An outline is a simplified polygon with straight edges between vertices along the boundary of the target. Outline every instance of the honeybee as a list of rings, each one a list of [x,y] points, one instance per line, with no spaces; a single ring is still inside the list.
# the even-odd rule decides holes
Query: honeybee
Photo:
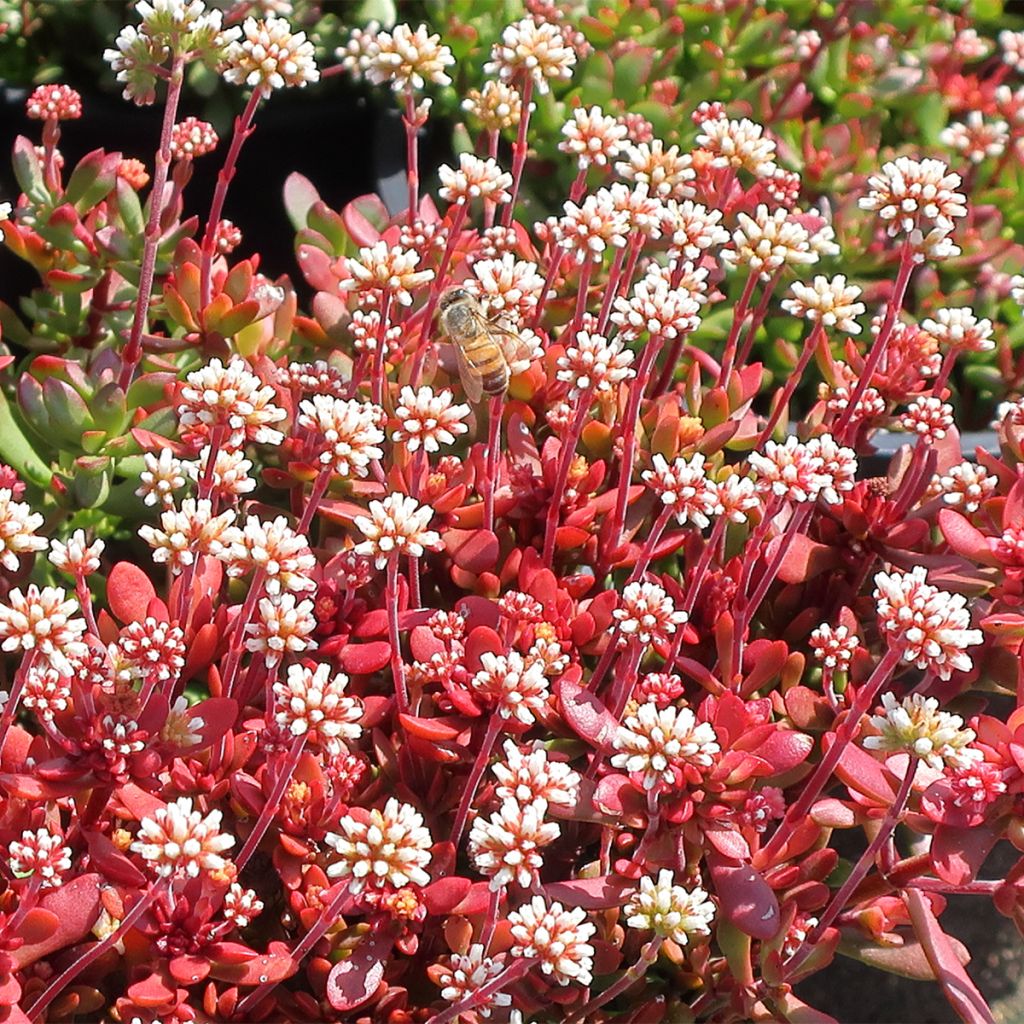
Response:
[[[441,295],[439,302],[439,324],[443,333],[452,344],[456,352],[460,376],[466,396],[474,404],[480,401],[483,394],[498,396],[507,390],[510,376],[525,369],[531,358],[529,347],[518,334],[486,316],[479,302],[467,288],[455,286],[448,289]]]

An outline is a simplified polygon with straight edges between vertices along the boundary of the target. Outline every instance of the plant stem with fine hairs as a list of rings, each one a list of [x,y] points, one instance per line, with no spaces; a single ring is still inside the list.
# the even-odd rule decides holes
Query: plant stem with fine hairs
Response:
[[[664,939],[660,936],[656,936],[644,946],[637,961],[629,968],[609,987],[589,1000],[583,1007],[567,1018],[566,1024],[577,1024],[590,1019],[592,1013],[624,992],[644,975],[648,969],[656,960]]]
[[[860,688],[846,717],[836,730],[831,745],[808,780],[804,783],[800,796],[788,809],[782,821],[769,841],[759,852],[756,860],[761,864],[771,864],[799,825],[803,822],[812,805],[827,785],[847,745],[854,736],[863,716],[872,705],[881,689],[890,679],[900,660],[899,651],[889,650],[878,664],[871,676]]]
[[[402,655],[398,616],[398,559],[396,554],[388,558],[387,566],[386,599],[388,615],[389,638],[391,649],[390,659],[397,706],[399,713],[408,713],[410,708]]]
[[[521,114],[516,141],[513,148],[512,186],[510,192],[511,198],[502,211],[501,225],[508,228],[511,224],[513,209],[517,199],[527,153],[527,136],[530,117],[533,86],[533,79],[527,74],[521,93]]]
[[[124,352],[118,383],[122,390],[127,390],[142,356],[142,337],[147,328],[149,306],[152,293],[157,255],[161,233],[160,225],[164,202],[164,194],[171,157],[171,136],[177,113],[184,77],[184,57],[178,56],[173,60],[169,78],[167,96],[163,115],[160,144],[155,160],[153,182],[149,199],[150,207],[149,216],[145,231],[138,292],[128,344]]]
[[[888,808],[875,836],[862,854],[842,885],[834,894],[815,927],[802,944],[784,964],[784,969],[788,975],[794,975],[814,950],[816,944],[824,932],[840,913],[873,864],[878,853],[894,831],[906,806],[917,771],[918,761],[916,755],[910,754],[906,773],[901,782],[893,802]]]
[[[232,140],[223,166],[219,174],[201,246],[200,289],[200,307],[204,309],[211,299],[211,286],[212,264],[215,252],[217,231],[222,215],[229,186],[236,172],[238,159],[242,146],[253,130],[254,117],[262,95],[257,88],[252,92],[242,114],[235,119]]]

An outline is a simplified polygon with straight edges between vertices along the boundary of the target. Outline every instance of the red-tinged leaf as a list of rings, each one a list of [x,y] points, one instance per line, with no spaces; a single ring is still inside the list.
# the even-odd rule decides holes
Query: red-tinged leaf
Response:
[[[299,231],[306,227],[307,215],[311,207],[320,200],[319,194],[312,182],[303,175],[297,172],[292,172],[286,179],[283,190],[285,208],[294,229]]]
[[[317,512],[329,520],[348,527],[353,527],[355,518],[366,515],[366,508],[352,502],[330,499],[323,499],[318,507]]]
[[[719,828],[707,827],[704,830],[704,836],[721,855],[733,860],[746,861],[751,858],[750,846],[739,831]]]
[[[478,914],[486,912],[490,904],[490,890],[487,882],[472,883],[466,895],[452,911],[452,913],[467,916]]]
[[[149,604],[157,596],[153,584],[144,571],[133,563],[123,561],[114,565],[107,578],[107,601],[113,615],[122,623],[144,621]]]
[[[917,981],[936,982],[936,976],[921,944],[911,937],[906,938],[901,946],[883,946],[873,939],[851,931],[844,933],[839,952],[869,966],[898,976]],[[957,957],[965,964],[970,962],[970,955],[966,948],[954,938]]]
[[[442,639],[437,636],[429,627],[421,625],[413,628],[409,636],[409,644],[413,658],[417,661],[426,663],[435,655],[440,655],[444,653],[446,647]]]
[[[984,632],[993,636],[1018,639],[1024,639],[1024,615],[1016,613],[1004,612],[986,616],[978,623]]]
[[[29,911],[23,919],[17,930],[18,937],[24,944],[33,945],[45,942],[55,934],[60,926],[60,920],[57,914],[38,906]]]
[[[42,908],[57,917],[59,923],[58,930],[42,941],[34,943],[26,943],[9,953],[16,968],[20,970],[55,951],[75,945],[88,935],[98,917],[100,906],[99,886],[102,877],[94,872],[73,879],[60,887],[49,891],[40,902]]]
[[[326,992],[328,1001],[336,1011],[345,1012],[355,1009],[366,1002],[376,993],[382,982],[387,959],[394,940],[390,932],[371,934],[360,943],[350,956],[334,965],[327,979]]]
[[[211,958],[222,964],[242,964],[247,963],[258,955],[255,950],[241,943],[230,941],[222,941],[211,946],[209,953]]]
[[[361,724],[364,730],[372,729],[382,721],[389,711],[393,698],[381,695],[369,695],[362,698],[364,713],[361,720]]]
[[[254,986],[267,981],[277,982],[289,977],[297,970],[298,966],[285,943],[274,941],[269,944],[267,953],[254,956],[241,963],[226,963],[216,959],[211,965],[210,976],[217,980],[243,986]]]
[[[485,571],[493,571],[497,565],[499,554],[499,544],[497,536],[491,531],[483,529],[473,530],[465,530],[450,528],[443,535],[445,548],[459,568],[477,575]]]
[[[967,828],[944,824],[936,826],[930,849],[932,861],[936,874],[944,881],[952,885],[962,885],[974,879],[1000,836],[994,829],[985,827]]]
[[[427,718],[401,713],[399,719],[405,730],[415,736],[430,741],[452,741],[467,727],[462,719]]]
[[[458,876],[450,876],[433,881],[423,889],[420,895],[429,914],[436,915],[444,915],[452,913],[456,907],[463,902],[471,889],[472,883],[469,879]]]
[[[166,807],[166,803],[162,800],[133,783],[128,783],[118,788],[115,795],[119,802],[127,809],[134,820],[140,821],[146,817],[153,817],[156,811]]]
[[[468,670],[475,673],[481,669],[480,655],[487,652],[499,654],[505,650],[503,641],[496,631],[487,626],[477,626],[469,634],[466,641],[465,656],[465,663]]]
[[[569,907],[579,907],[589,910],[607,909],[624,905],[628,898],[636,889],[635,883],[614,875],[605,875],[595,878],[550,883],[544,886],[544,891],[549,900],[555,900]]]
[[[579,548],[586,544],[591,536],[590,531],[574,526],[561,526],[556,529],[555,540],[555,548],[560,551],[567,551]]]
[[[782,774],[803,763],[807,758],[814,746],[814,738],[804,733],[775,727],[764,740],[751,748],[746,748],[742,741],[736,744],[737,749],[747,749],[753,754],[769,763],[773,770],[773,774]]]
[[[823,827],[840,829],[853,828],[857,822],[857,816],[856,811],[845,803],[835,798],[824,798],[817,801],[812,807],[809,813],[810,820]]]
[[[339,653],[339,660],[343,670],[352,675],[370,675],[383,669],[389,662],[391,655],[391,644],[387,641],[374,641],[369,643],[357,644],[346,644]]]
[[[87,830],[84,834],[88,846],[92,863],[109,881],[132,889],[143,890],[146,885],[146,876],[103,834]]]
[[[954,551],[972,561],[990,565],[999,564],[992,553],[985,536],[962,515],[954,510],[946,508],[938,512],[938,526],[946,541]]]
[[[556,687],[556,692],[561,703],[564,717],[572,729],[582,738],[587,740],[598,749],[607,752],[612,749],[612,742],[618,729],[618,722],[604,704],[594,693],[582,686],[563,678]]]
[[[388,632],[388,611],[385,607],[369,611],[363,615],[353,630],[352,636],[362,639],[386,636]]]
[[[184,748],[188,753],[193,754],[207,748],[224,737],[237,721],[239,709],[236,701],[232,698],[216,697],[203,700],[189,708],[186,714],[187,720],[191,723],[201,720],[203,725],[196,729],[194,723],[189,730],[199,737],[194,743]]]
[[[197,629],[189,645],[181,678],[186,681],[198,676],[213,660],[220,638],[220,631],[214,623],[205,623]]]
[[[788,1024],[839,1024],[836,1018],[807,1004],[790,992],[773,999],[773,1005]]]
[[[1003,528],[1024,526],[1024,478],[1018,477],[1009,491],[1003,512]]]
[[[168,964],[168,969],[175,980],[185,986],[203,981],[209,974],[211,966],[208,957],[192,956],[183,955],[171,959]]]
[[[154,971],[142,980],[134,983],[128,987],[128,994],[133,1003],[138,1006],[147,1009],[158,1008],[175,999],[175,992],[173,988],[168,986],[161,974]]]
[[[843,751],[836,769],[836,775],[846,786],[870,800],[883,806],[891,804],[893,799],[893,790],[887,779],[882,764],[856,744],[848,743]],[[835,739],[835,733],[829,733],[824,738],[824,747],[826,751],[830,748]]]
[[[780,925],[780,912],[777,897],[762,875],[750,865],[731,863],[714,850],[708,850],[707,858],[715,890],[720,897],[722,914],[724,918],[745,934],[758,939],[767,940],[774,936]]]
[[[915,932],[947,1000],[965,1024],[994,1024],[994,1018],[990,1009],[964,968],[952,940],[942,929],[925,894],[915,889],[908,889],[903,893]]]
[[[804,534],[796,534],[789,544],[778,573],[779,579],[788,584],[802,583],[815,577],[839,564],[839,554],[833,547],[813,541]],[[769,544],[768,555],[769,560],[775,555],[784,538],[779,538]]]
[[[409,734],[406,741],[411,752],[426,760],[444,764],[455,764],[462,761],[465,753],[463,749],[449,742],[443,742],[436,740],[427,740],[413,734]]]
[[[370,246],[379,240],[381,232],[390,219],[385,205],[376,194],[367,194],[352,200],[341,210],[341,218],[352,239],[360,246]]]
[[[646,814],[646,800],[632,784],[628,776],[616,773],[611,773],[601,778],[594,790],[593,803],[596,808],[605,814],[621,819],[623,824],[632,825],[643,821]]]

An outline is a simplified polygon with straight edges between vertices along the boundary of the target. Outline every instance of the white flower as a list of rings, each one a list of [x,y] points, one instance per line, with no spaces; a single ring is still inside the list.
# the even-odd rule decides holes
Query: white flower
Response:
[[[355,818],[350,812],[339,820],[340,833],[327,833],[324,841],[338,853],[340,859],[327,866],[327,874],[333,878],[351,878],[350,891],[357,894],[367,887],[380,888],[388,884],[398,889],[410,885],[424,886],[431,880],[425,869],[431,860],[430,847],[434,844],[430,832],[423,825],[423,818],[413,807],[390,797],[383,810],[373,809]]]
[[[576,805],[581,777],[565,762],[550,760],[546,751],[538,742],[532,749],[524,750],[511,740],[507,740],[504,745],[505,760],[494,762],[491,769],[499,784],[495,789],[496,796],[502,800],[515,800],[525,805],[539,799],[551,804],[570,807]]]
[[[664,641],[689,619],[684,610],[676,610],[672,599],[660,585],[649,582],[634,582],[625,587],[622,594],[620,607],[613,610],[613,616],[618,622],[618,629],[624,638],[636,638],[643,645]]]
[[[44,523],[44,516],[33,511],[28,503],[15,501],[11,490],[3,487],[0,491],[0,566],[11,572],[16,572],[20,567],[20,555],[41,551],[47,549],[47,542],[45,538],[35,536],[35,532]]]
[[[408,386],[403,386],[399,395],[399,402],[395,409],[395,417],[401,426],[392,433],[392,440],[403,444],[412,453],[422,448],[427,452],[438,452],[442,444],[449,445],[454,443],[457,435],[465,434],[469,428],[464,421],[470,414],[470,406],[455,403],[453,393],[447,388],[436,394],[430,387],[423,386],[416,390]]]
[[[310,735],[330,750],[341,750],[341,741],[356,739],[362,734],[362,728],[358,723],[364,712],[361,701],[344,693],[349,681],[345,674],[337,673],[332,678],[329,665],[321,663],[312,670],[302,665],[289,665],[286,680],[275,681],[273,689],[276,698],[275,719],[280,728],[289,730],[293,736]]]
[[[51,833],[47,828],[39,828],[35,832],[28,830],[23,832],[20,841],[12,841],[8,847],[10,868],[15,877],[38,876],[42,889],[57,888],[62,884],[63,876],[70,872],[72,867],[71,851],[61,835]]]
[[[850,334],[859,334],[862,328],[854,319],[865,312],[865,305],[857,300],[861,293],[861,288],[848,284],[845,276],[839,274],[831,279],[818,274],[811,285],[795,282],[791,286],[792,298],[784,300],[781,304],[783,309],[795,316],[804,317],[813,322],[819,322],[826,327],[833,327]]]
[[[301,87],[319,80],[320,74],[316,66],[314,47],[303,32],[293,32],[287,21],[272,15],[263,20],[248,17],[243,24],[241,38],[233,41],[227,48],[224,58],[223,76],[229,83],[256,89],[265,97],[270,96],[273,90],[288,87]]]
[[[457,170],[443,164],[437,171],[442,186],[438,193],[442,199],[453,204],[467,204],[479,198],[495,203],[508,203],[511,199],[512,176],[501,169],[493,158],[482,159],[470,153],[462,153],[459,158],[459,165]]]
[[[521,805],[517,800],[505,799],[499,810],[491,815],[489,821],[485,821],[482,815],[475,819],[469,837],[469,855],[477,870],[490,878],[490,888],[495,891],[514,882],[521,887],[528,889],[538,877],[543,864],[541,849],[560,837],[560,829],[557,823],[544,821],[547,805],[542,799]]]
[[[577,59],[576,54],[553,22],[545,20],[538,22],[530,18],[524,18],[504,28],[500,42],[494,44],[491,51],[491,60],[484,65],[485,74],[497,74],[503,82],[513,82],[522,72],[532,78],[540,95],[549,92],[548,80],[569,80]]]
[[[144,470],[139,474],[140,486],[135,492],[148,507],[159,504],[170,508],[174,502],[174,492],[184,487],[187,481],[183,464],[169,448],[162,448],[158,455],[148,452],[143,454]]]
[[[774,273],[784,267],[813,263],[818,260],[818,253],[812,248],[808,230],[783,207],[770,212],[766,205],[758,205],[753,217],[741,212],[737,216],[739,226],[732,235],[732,247],[723,250],[722,258],[727,264],[745,266],[758,273],[762,280],[769,280]]]
[[[355,547],[356,554],[374,557],[378,569],[385,568],[390,557],[397,557],[403,554],[417,558],[422,557],[426,549],[438,550],[441,546],[440,534],[428,528],[434,512],[428,505],[420,505],[414,497],[392,492],[381,501],[370,501],[369,506],[370,515],[356,517],[354,523],[366,539]]]
[[[214,810],[204,817],[199,810],[193,810],[193,801],[189,798],[179,798],[164,808],[158,809],[152,817],[144,817],[140,822],[139,838],[131,844],[131,849],[148,861],[159,876],[184,875],[197,878],[201,872],[221,871],[228,862],[220,855],[235,844],[235,837],[220,832],[222,814],[220,810]]]
[[[639,890],[631,897],[625,908],[626,922],[630,927],[653,932],[657,936],[671,939],[681,946],[687,945],[691,936],[702,938],[709,936],[715,915],[715,907],[704,890],[698,887],[691,891],[674,884],[674,873],[668,869],[660,871],[656,882],[649,876],[641,877]]]
[[[365,73],[367,79],[376,84],[390,83],[395,92],[402,92],[409,86],[422,90],[427,82],[442,86],[451,84],[451,79],[445,69],[454,65],[455,61],[450,49],[441,43],[440,35],[430,33],[425,24],[413,29],[405,24],[398,24],[390,32],[380,31],[375,34],[372,51],[367,53]]]
[[[940,769],[947,764],[954,767],[962,767],[983,757],[981,751],[969,747],[976,737],[973,730],[965,728],[961,716],[940,711],[937,699],[917,693],[909,695],[901,702],[891,693],[885,693],[882,699],[884,713],[871,719],[872,725],[879,730],[879,735],[868,736],[863,739],[864,748],[886,752],[908,751],[925,761],[931,768]]]
[[[679,524],[684,526],[688,521],[702,530],[710,524],[710,516],[717,514],[720,510],[715,484],[707,478],[704,466],[704,456],[698,452],[689,460],[677,458],[670,465],[663,455],[655,454],[652,458],[653,469],[642,472],[642,478],[660,499],[663,505],[671,507]]]
[[[494,706],[496,713],[505,718],[514,718],[527,726],[534,723],[536,715],[546,707],[549,694],[549,685],[545,670],[545,664],[539,660],[528,660],[515,650],[499,656],[492,652],[483,652],[480,656],[481,669],[470,680],[470,688]]]
[[[383,457],[383,450],[379,446],[386,438],[379,425],[384,419],[383,410],[371,403],[342,399],[329,395],[317,394],[300,402],[298,424],[312,433],[318,452],[318,460],[322,466],[329,467],[332,473],[342,477],[364,477],[368,475],[371,462]]]
[[[698,723],[690,708],[678,708],[672,705],[660,710],[654,702],[641,704],[635,715],[626,718],[613,739],[613,746],[620,752],[612,756],[612,764],[631,773],[643,773],[643,788],[652,789],[661,784],[672,786],[680,782],[680,774],[685,781],[687,769],[699,771],[711,767],[720,748],[714,728],[709,722]]]
[[[535,895],[530,902],[509,914],[508,919],[514,944],[511,950],[512,957],[525,957],[539,960],[542,971],[562,986],[573,982],[585,986],[591,984],[594,950],[588,941],[596,931],[595,926],[586,920],[586,911],[579,907],[567,911],[558,901],[549,905],[543,896]]]
[[[360,248],[358,257],[348,257],[345,263],[351,277],[339,282],[339,291],[389,291],[401,305],[411,305],[413,301],[412,291],[420,286],[433,280],[435,273],[431,270],[418,270],[421,256],[412,250],[406,250],[399,246],[389,246],[387,242],[380,240],[371,246]]]
[[[927,569],[917,566],[909,573],[879,573],[875,575],[875,591],[880,629],[891,649],[897,651],[905,662],[915,664],[918,668],[933,670],[943,679],[949,679],[953,671],[971,671],[972,661],[965,649],[983,643],[982,631],[970,628],[970,617],[964,596],[943,591],[927,583]]]
[[[745,118],[739,121],[717,118],[702,122],[696,143],[713,155],[712,166],[744,169],[759,178],[769,176],[775,169],[776,142],[764,134],[764,127]]]
[[[573,110],[571,119],[562,126],[562,133],[565,138],[559,145],[559,150],[576,156],[578,165],[581,170],[594,164],[603,168],[618,155],[628,135],[628,129],[613,116],[605,115],[601,107],[595,106],[588,109],[580,107]]]
[[[990,351],[995,348],[995,342],[992,338],[993,326],[990,320],[977,318],[971,309],[964,307],[959,308],[941,308],[936,313],[936,319],[925,319],[921,324],[922,329],[940,343],[961,351],[978,352]]]

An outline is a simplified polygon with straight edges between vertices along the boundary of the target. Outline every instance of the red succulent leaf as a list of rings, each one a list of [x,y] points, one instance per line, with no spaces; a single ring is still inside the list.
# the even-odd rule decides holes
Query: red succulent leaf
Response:
[[[790,542],[780,567],[778,575],[783,582],[793,584],[805,582],[838,565],[840,560],[838,551],[828,545],[813,541],[805,534],[796,534]],[[781,537],[774,540],[769,544],[767,558],[771,559],[783,541]]]
[[[258,954],[250,950],[253,955],[243,960],[236,957],[228,958],[231,954],[225,949],[225,958],[221,959],[220,948],[229,946],[233,947],[241,945],[236,943],[220,943],[211,950],[211,965],[210,976],[218,980],[241,986],[251,986],[260,984],[266,981],[280,981],[294,974],[298,967],[286,943],[271,941],[265,954]]]
[[[146,617],[150,602],[158,598],[153,584],[144,571],[133,563],[122,561],[113,566],[107,578],[107,600],[111,611],[120,622],[125,623],[143,621]]]
[[[142,890],[146,885],[146,877],[104,834],[93,831],[84,831],[84,837],[88,846],[92,863],[111,882],[133,889]]]
[[[998,560],[991,551],[987,538],[962,515],[951,509],[941,509],[938,514],[938,526],[945,540],[955,552],[972,561],[988,565],[998,565]]]
[[[46,938],[33,943],[27,942],[9,954],[17,969],[21,970],[40,959],[56,951],[76,944],[88,935],[97,919],[100,907],[100,891],[101,875],[91,872],[73,879],[60,887],[49,891],[40,901],[40,907],[58,919],[58,928]]]
[[[209,975],[211,966],[209,959],[205,956],[195,956],[183,955],[171,959],[168,964],[168,970],[175,980],[182,985],[188,985],[197,983],[203,980]]]
[[[429,913],[435,915],[445,915],[453,912],[455,908],[464,901],[473,883],[468,879],[458,876],[449,876],[432,882],[421,891],[421,898]]]
[[[555,687],[566,721],[580,737],[587,740],[598,749],[607,752],[612,749],[612,742],[618,730],[618,722],[600,699],[591,691],[582,686],[563,677]]]
[[[25,945],[35,945],[45,942],[55,934],[60,926],[60,918],[50,910],[37,906],[30,910],[23,919],[17,930],[17,936]]]
[[[720,899],[723,917],[745,934],[758,939],[767,940],[774,936],[780,925],[780,911],[777,897],[762,875],[748,863],[735,863],[725,858],[712,848],[706,855],[715,889]]]
[[[464,530],[450,528],[443,533],[444,546],[457,566],[464,570],[477,574],[492,569],[497,565],[499,554],[499,544],[497,536],[491,531],[482,529]]]
[[[128,988],[127,992],[133,1003],[144,1009],[154,1009],[163,1007],[175,1000],[176,996],[174,989],[168,985],[164,977],[157,972],[153,972],[143,979],[132,984]]]
[[[339,653],[339,661],[344,671],[352,675],[370,675],[383,669],[389,662],[391,655],[391,644],[387,641],[373,641],[368,643],[358,644],[346,644]]]
[[[624,905],[627,899],[636,889],[635,883],[614,875],[605,875],[600,877],[550,883],[544,886],[544,892],[548,899],[559,901],[565,906],[580,907],[589,910],[607,909]]]
[[[336,963],[327,978],[326,993],[328,1001],[334,1009],[340,1012],[347,1012],[367,1002],[381,986],[388,955],[394,943],[394,932],[383,929],[366,936],[349,957]]]
[[[936,873],[942,880],[952,885],[962,885],[974,879],[988,855],[1000,837],[1000,831],[994,826],[981,826],[974,828],[959,827],[947,824],[938,824],[930,848],[932,863]]]
[[[466,729],[466,722],[460,718],[428,718],[401,713],[399,719],[406,731],[415,736],[430,741],[452,741]]]
[[[908,889],[904,896],[914,929],[934,974],[950,1004],[966,1024],[994,1024],[994,1018],[990,1009],[964,968],[953,940],[943,930],[933,911],[926,894],[914,889]]]

